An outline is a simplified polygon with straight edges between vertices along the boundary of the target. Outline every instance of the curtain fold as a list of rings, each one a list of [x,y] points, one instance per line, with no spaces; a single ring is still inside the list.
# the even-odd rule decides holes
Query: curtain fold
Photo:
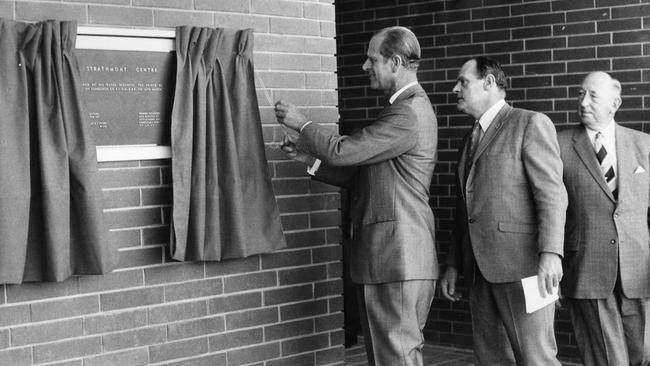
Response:
[[[76,22],[50,20],[32,24],[0,19],[0,108],[2,112],[0,121],[0,283],[20,283],[24,281],[61,281],[72,275],[101,274],[113,269],[117,260],[117,247],[109,245],[103,221],[101,194],[98,176],[95,145],[92,141],[81,96],[81,85],[74,49],[76,38]]]
[[[253,48],[253,33],[251,29],[241,30],[181,26],[176,28],[177,73],[175,97],[172,112],[172,159],[173,205],[170,247],[174,260],[218,260],[243,257],[271,251],[286,246],[278,209],[273,192],[266,159],[257,99],[255,91],[252,54]]]

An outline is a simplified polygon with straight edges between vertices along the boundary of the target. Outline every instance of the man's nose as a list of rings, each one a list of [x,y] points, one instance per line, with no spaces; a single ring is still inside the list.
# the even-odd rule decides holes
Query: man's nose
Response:
[[[362,70],[364,71],[368,71],[369,67],[369,61],[367,60],[366,59],[362,66]]]
[[[454,93],[458,93],[459,89],[458,83],[452,88],[452,92]]]

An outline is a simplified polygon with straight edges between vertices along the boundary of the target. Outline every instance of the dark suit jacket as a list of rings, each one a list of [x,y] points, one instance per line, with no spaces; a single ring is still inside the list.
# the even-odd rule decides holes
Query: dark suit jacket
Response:
[[[418,84],[402,92],[393,104],[386,107],[372,124],[353,134],[344,136],[317,124],[310,124],[304,128],[297,143],[298,148],[320,158],[324,163],[317,172],[316,179],[351,189],[350,215],[354,229],[354,238],[350,261],[351,279],[357,283],[380,283],[416,279],[436,279],[438,275],[438,264],[436,256],[434,218],[429,203],[429,190],[435,163],[437,140],[437,121],[428,97]]]
[[[487,281],[493,283],[515,282],[525,277],[537,274],[538,257],[541,252],[563,254],[563,238],[567,197],[562,181],[562,165],[554,126],[548,117],[543,114],[516,108],[505,105],[498,113],[479,144],[469,171],[467,182],[463,181],[468,145],[466,139],[458,165],[457,182],[459,193],[453,239],[445,262],[463,271],[466,277],[473,278],[474,261]]]
[[[650,297],[650,245],[648,217],[650,202],[650,135],[617,125],[615,130],[616,140],[618,200],[614,199],[604,180],[593,147],[584,127],[580,125],[558,133],[564,167],[564,180],[569,196],[565,236],[564,277],[561,283],[563,294],[568,297],[592,299],[605,298],[613,292],[619,269],[622,290],[627,298]]]

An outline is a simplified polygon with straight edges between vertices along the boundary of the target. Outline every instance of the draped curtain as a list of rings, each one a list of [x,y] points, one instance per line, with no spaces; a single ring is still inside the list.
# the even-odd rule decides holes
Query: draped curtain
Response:
[[[105,273],[113,269],[117,258],[117,248],[109,245],[102,219],[101,191],[99,187],[95,146],[92,142],[81,97],[79,73],[74,52],[76,36],[76,22],[58,21],[46,21],[32,24],[0,19],[0,277],[0,283],[20,283],[24,281],[61,281],[72,275]]]
[[[171,125],[173,199],[171,251],[175,260],[219,260],[229,258],[240,258],[271,251],[285,246],[279,213],[273,192],[264,150],[262,131],[255,88],[252,56],[253,44],[253,30],[218,29],[182,26],[176,28],[177,75]]]

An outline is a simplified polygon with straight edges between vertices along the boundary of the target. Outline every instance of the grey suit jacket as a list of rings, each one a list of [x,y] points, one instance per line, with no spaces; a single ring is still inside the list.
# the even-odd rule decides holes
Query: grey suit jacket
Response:
[[[613,292],[619,271],[622,290],[627,298],[650,297],[650,245],[648,215],[650,204],[650,135],[617,125],[615,130],[616,142],[618,201],[614,199],[604,180],[591,142],[584,127],[580,125],[558,133],[564,167],[564,180],[569,196],[565,236],[564,277],[561,283],[563,294],[568,297],[592,299],[605,298]]]
[[[310,124],[304,128],[297,143],[299,148],[321,159],[324,163],[317,172],[316,178],[333,184],[352,189],[350,213],[354,231],[350,268],[352,280],[357,283],[380,283],[416,279],[437,279],[439,271],[435,247],[434,217],[429,204],[429,191],[435,164],[437,140],[437,120],[427,95],[419,85],[415,85],[402,93],[394,102],[383,110],[372,124],[353,134],[344,136],[317,124]]]
[[[538,257],[541,252],[563,254],[563,238],[567,197],[562,181],[562,167],[555,129],[549,118],[543,114],[516,108],[505,105],[499,112],[481,140],[471,165],[466,183],[463,179],[468,146],[467,137],[461,154],[457,172],[458,202],[452,243],[445,262],[463,271],[466,277],[473,278],[474,262],[487,281],[494,283],[514,282],[537,273]]]

